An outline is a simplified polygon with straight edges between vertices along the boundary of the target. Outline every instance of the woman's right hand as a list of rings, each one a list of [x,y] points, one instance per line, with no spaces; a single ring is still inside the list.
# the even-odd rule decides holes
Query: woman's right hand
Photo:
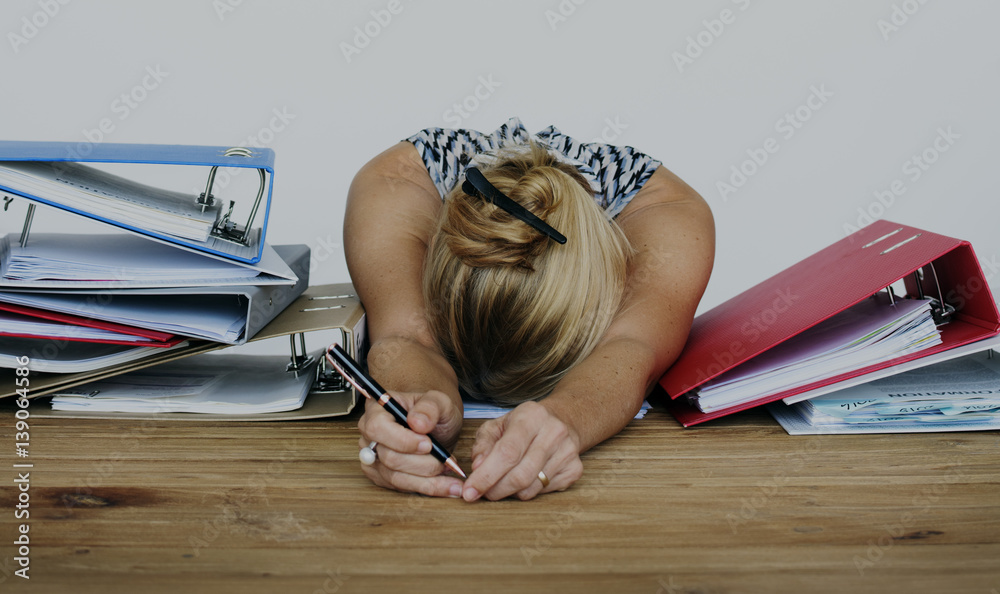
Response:
[[[377,457],[373,465],[362,465],[363,472],[377,485],[401,491],[440,497],[461,497],[463,482],[460,478],[444,473],[445,466],[430,454],[431,448],[430,433],[449,450],[456,442],[463,421],[462,412],[445,393],[434,390],[421,393],[390,392],[391,396],[408,411],[407,421],[409,429],[398,423],[390,413],[374,400],[366,398],[365,411],[358,424],[361,435],[359,447],[364,448],[375,440]]]

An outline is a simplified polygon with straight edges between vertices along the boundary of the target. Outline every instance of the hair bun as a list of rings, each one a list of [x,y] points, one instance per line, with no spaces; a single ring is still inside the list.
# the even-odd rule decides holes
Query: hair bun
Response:
[[[441,226],[441,237],[452,252],[466,265],[477,268],[497,266],[512,267],[534,270],[533,263],[553,242],[544,234],[478,195],[470,196],[458,187],[446,203],[445,218]],[[483,171],[484,177],[500,191],[554,228],[559,229],[559,203],[569,184],[580,184],[589,192],[589,187],[574,167],[560,162],[539,145],[532,143],[530,151],[500,152],[493,166]]]

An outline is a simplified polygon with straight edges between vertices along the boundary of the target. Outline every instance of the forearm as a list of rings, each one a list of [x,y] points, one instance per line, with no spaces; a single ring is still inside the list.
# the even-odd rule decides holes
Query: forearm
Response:
[[[541,403],[566,424],[577,441],[580,454],[620,432],[635,416],[665,365],[662,361],[658,363],[652,350],[641,342],[625,338],[604,342],[561,380],[550,396]]]
[[[437,350],[408,337],[398,336],[390,336],[378,340],[372,345],[367,358],[371,375],[387,390],[406,392],[422,392],[430,390],[437,390],[448,394],[460,407],[461,403],[454,371],[444,358]]]

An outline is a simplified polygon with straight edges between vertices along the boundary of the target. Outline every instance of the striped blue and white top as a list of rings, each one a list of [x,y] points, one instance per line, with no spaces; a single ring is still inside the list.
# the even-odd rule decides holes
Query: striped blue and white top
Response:
[[[627,146],[618,146],[597,142],[580,142],[562,133],[552,125],[532,136],[516,116],[490,134],[463,129],[427,128],[406,139],[417,148],[432,180],[442,198],[464,178],[464,169],[470,165],[488,163],[497,149],[528,145],[531,139],[551,149],[557,157],[574,165],[591,184],[597,202],[609,218],[618,215],[641,188],[661,163],[645,154]]]

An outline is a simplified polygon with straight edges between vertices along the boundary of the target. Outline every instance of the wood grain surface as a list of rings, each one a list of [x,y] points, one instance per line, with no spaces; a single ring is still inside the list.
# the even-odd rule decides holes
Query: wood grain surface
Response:
[[[0,592],[278,592],[285,594],[372,592],[635,592],[654,594],[745,592],[932,592],[996,594],[1000,591],[1000,436],[995,432],[857,436],[789,436],[764,412],[752,411],[692,429],[682,429],[667,413],[655,410],[585,456],[585,475],[572,489],[531,500],[469,503],[392,492],[372,486],[359,471],[356,415],[331,420],[270,423],[183,423],[97,420],[31,419],[29,458],[16,458],[13,408],[8,400],[0,406]],[[30,581],[15,576],[18,537],[16,463],[30,462]],[[455,453],[466,468],[476,422],[469,422]]]

